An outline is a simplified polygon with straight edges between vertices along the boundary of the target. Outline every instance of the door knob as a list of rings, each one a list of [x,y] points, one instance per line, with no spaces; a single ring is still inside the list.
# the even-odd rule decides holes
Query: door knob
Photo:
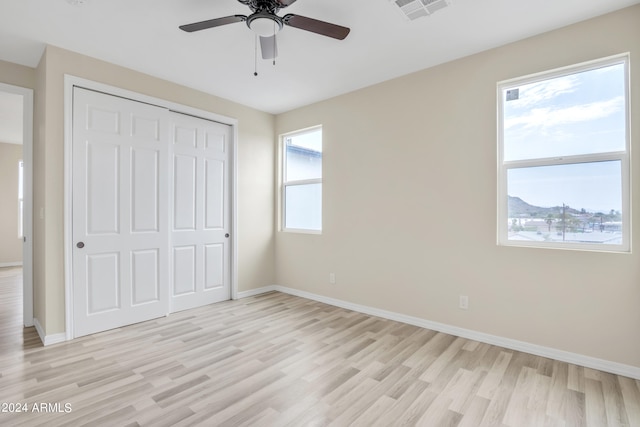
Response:
[[[82,249],[84,246],[84,242],[79,242],[76,244],[77,248],[78,248]]]
[[[230,237],[229,233],[226,233],[225,236],[225,238],[229,238]]]

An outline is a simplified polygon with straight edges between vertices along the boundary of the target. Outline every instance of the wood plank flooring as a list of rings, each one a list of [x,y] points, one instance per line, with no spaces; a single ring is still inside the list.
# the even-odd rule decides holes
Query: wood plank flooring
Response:
[[[2,307],[0,335],[0,403],[26,405],[27,413],[0,413],[0,425],[5,426],[362,426],[640,426],[640,381],[460,338],[275,292],[255,297],[213,305],[43,348],[33,328],[22,331],[19,311],[11,308],[20,301],[18,279],[0,268],[0,303]],[[46,411],[34,412],[44,402]]]

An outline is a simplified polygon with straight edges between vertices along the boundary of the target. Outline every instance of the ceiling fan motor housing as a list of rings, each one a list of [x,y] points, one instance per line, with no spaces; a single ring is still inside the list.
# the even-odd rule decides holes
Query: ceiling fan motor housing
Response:
[[[289,4],[295,1],[266,0],[237,0],[241,3],[244,4],[250,8],[254,12],[268,12],[274,14],[278,12],[281,8],[285,7]]]

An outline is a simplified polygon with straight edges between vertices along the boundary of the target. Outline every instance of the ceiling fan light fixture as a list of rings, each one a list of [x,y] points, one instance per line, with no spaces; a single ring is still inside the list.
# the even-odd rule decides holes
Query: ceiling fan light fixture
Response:
[[[265,37],[271,36],[277,33],[284,26],[280,20],[273,18],[278,18],[277,16],[264,14],[255,14],[247,17],[247,26],[255,33],[260,36]]]

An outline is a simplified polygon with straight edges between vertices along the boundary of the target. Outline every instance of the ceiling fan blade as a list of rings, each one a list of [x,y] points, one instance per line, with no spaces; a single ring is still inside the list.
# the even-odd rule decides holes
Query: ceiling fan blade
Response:
[[[260,39],[262,58],[266,60],[269,59],[276,59],[278,52],[277,50],[276,35],[265,37],[261,36]]]
[[[295,2],[297,0],[277,0],[277,2],[280,6],[282,8],[289,6]]]
[[[195,23],[179,26],[180,29],[187,32],[193,32],[211,28],[229,24],[239,22],[246,21],[247,17],[243,15],[233,15],[231,16],[223,17]]]
[[[292,14],[288,14],[283,17],[284,24],[293,27],[341,40],[347,37],[350,31],[349,28],[302,16]]]

